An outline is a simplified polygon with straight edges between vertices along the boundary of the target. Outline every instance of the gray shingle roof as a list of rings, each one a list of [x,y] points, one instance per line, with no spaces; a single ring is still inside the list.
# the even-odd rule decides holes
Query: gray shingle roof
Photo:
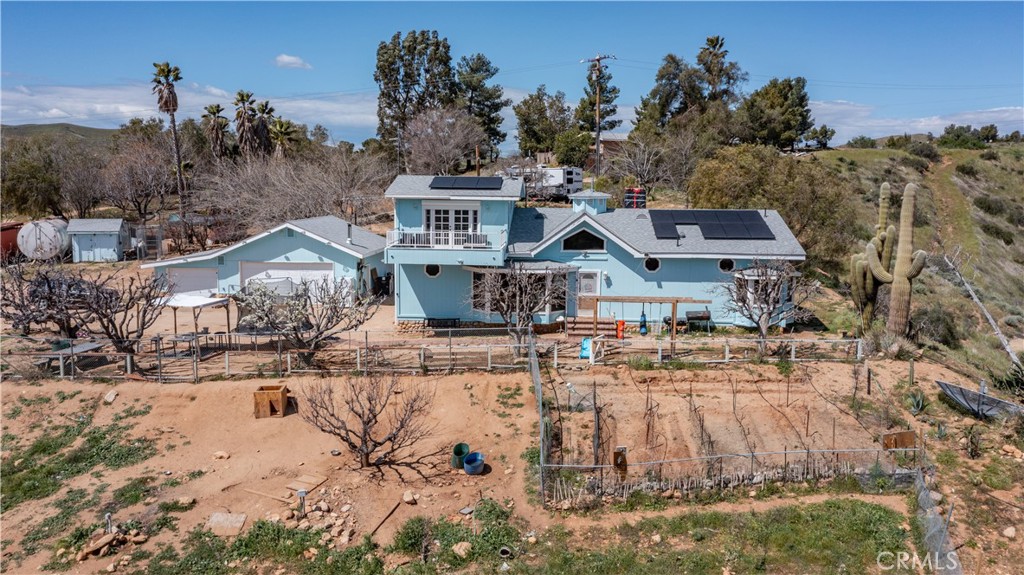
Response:
[[[348,222],[335,216],[324,216],[288,221],[287,223],[329,241],[356,252],[362,256],[366,256],[383,250],[386,244],[385,238],[358,226],[352,225],[352,243],[348,243]]]
[[[87,218],[83,219],[71,219],[68,224],[67,231],[69,234],[76,233],[92,233],[115,232],[120,232],[124,221],[123,219],[109,218]]]
[[[585,199],[592,198],[603,199],[607,199],[611,198],[611,195],[606,193],[596,191],[592,189],[588,189],[583,191],[574,193],[567,196],[571,199]]]
[[[650,222],[649,209],[617,209],[594,215],[581,212],[576,213],[566,208],[516,208],[514,212],[508,248],[511,255],[528,253],[539,244],[586,219],[594,221],[636,252],[662,257],[681,256],[703,257],[716,256],[804,259],[806,253],[776,210],[761,211],[767,224],[775,236],[775,240],[741,240],[704,239],[698,226],[680,226],[684,236],[679,239],[658,239]]]
[[[430,189],[430,183],[436,177],[431,175],[398,175],[386,191],[385,198],[437,198],[441,199],[454,198],[505,198],[514,200],[522,197],[524,192],[523,179],[503,178],[501,190],[445,189]]]
[[[292,226],[336,245],[341,249],[357,253],[361,258],[381,252],[385,248],[386,242],[385,238],[357,226],[352,225],[352,243],[347,242],[348,222],[335,216],[323,216],[290,221],[244,240],[225,247],[147,263],[140,267],[144,269],[194,261],[208,260],[227,253],[251,241],[263,239],[269,233],[286,225]]]

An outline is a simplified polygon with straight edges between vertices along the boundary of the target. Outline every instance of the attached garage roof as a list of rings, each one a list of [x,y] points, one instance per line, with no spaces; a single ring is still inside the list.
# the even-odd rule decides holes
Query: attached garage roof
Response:
[[[361,259],[382,252],[386,243],[385,238],[355,225],[351,225],[351,242],[349,242],[349,222],[335,216],[323,216],[319,217],[288,221],[271,229],[226,247],[144,264],[140,268],[151,268],[190,262],[209,260],[226,254],[240,247],[262,239],[282,229],[290,229]]]

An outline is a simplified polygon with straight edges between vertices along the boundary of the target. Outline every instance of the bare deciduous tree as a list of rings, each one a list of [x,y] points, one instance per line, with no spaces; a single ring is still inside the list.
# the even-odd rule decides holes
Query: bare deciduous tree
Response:
[[[663,137],[665,171],[663,183],[669,187],[684,194],[684,204],[686,208],[690,206],[689,196],[687,192],[687,183],[697,164],[698,159],[697,138],[691,130],[677,128],[666,133]]]
[[[89,149],[78,140],[63,140],[57,145],[54,152],[57,159],[60,175],[62,196],[77,218],[87,218],[103,197],[104,182],[102,175],[105,160],[98,154]]]
[[[75,336],[79,325],[87,323],[92,319],[82,300],[89,291],[88,283],[68,272],[65,268],[54,262],[42,262],[8,266],[4,269],[3,288],[0,292],[0,316],[14,328],[27,335],[32,325],[42,325],[53,323],[62,337],[69,338]]]
[[[126,273],[122,270],[91,272],[79,270],[67,271],[74,284],[84,286],[85,292],[80,296],[81,306],[75,312],[80,323],[92,326],[108,340],[118,352],[127,354],[126,365],[129,369],[134,369],[132,355],[148,329],[156,322],[166,305],[165,285],[161,277],[153,275],[144,276],[138,273]]]
[[[207,210],[243,234],[249,230],[265,229],[278,224],[283,220],[329,215],[338,215],[356,224],[382,214],[391,214],[391,208],[382,195],[395,174],[395,167],[382,155],[356,151],[340,146],[311,161],[286,159],[278,162],[246,161],[219,164],[196,192],[199,207]]]
[[[362,376],[348,377],[344,382],[321,380],[304,388],[302,394],[303,404],[300,409],[301,418],[325,433],[335,436],[353,453],[358,456],[360,467],[401,464],[415,457],[414,446],[433,432],[433,428],[426,419],[433,402],[433,392],[427,385],[410,383],[400,387],[397,375],[372,372]]]
[[[610,157],[610,172],[619,177],[632,177],[640,187],[649,190],[664,180],[668,175],[669,167],[666,161],[666,149],[656,136],[639,133],[621,144],[623,145]]]
[[[819,294],[820,286],[818,282],[800,274],[790,262],[782,260],[755,260],[748,267],[735,273],[733,282],[726,283],[718,288],[726,297],[724,309],[752,323],[758,331],[760,353],[765,351],[765,339],[771,327],[783,323],[802,321],[812,316],[811,311],[803,307]]]
[[[118,149],[105,168],[103,173],[106,184],[106,200],[127,214],[134,214],[141,223],[147,221],[157,212],[164,208],[166,199],[175,189],[175,173],[166,167],[166,151],[161,141],[138,137],[125,138],[118,143]]]
[[[484,272],[474,272],[473,277],[471,299],[472,308],[498,315],[507,328],[519,353],[526,337],[532,331],[536,315],[550,311],[564,311],[567,294],[567,281],[566,274],[570,268],[556,266],[537,268],[522,262],[512,262],[505,268],[498,268]]]
[[[486,146],[488,141],[485,133],[471,116],[463,110],[452,108],[431,108],[425,110],[413,118],[408,124],[403,143],[407,148],[406,161],[410,173],[448,175],[454,171],[465,157],[473,151],[476,145]]]
[[[328,339],[341,332],[356,328],[370,318],[380,305],[380,299],[375,297],[358,298],[354,288],[345,280],[337,280],[332,277],[306,281],[282,291],[261,282],[251,282],[236,296],[241,316],[238,323],[245,326],[281,334],[290,344],[304,351],[297,355],[304,365],[312,365],[316,353],[324,347]]]

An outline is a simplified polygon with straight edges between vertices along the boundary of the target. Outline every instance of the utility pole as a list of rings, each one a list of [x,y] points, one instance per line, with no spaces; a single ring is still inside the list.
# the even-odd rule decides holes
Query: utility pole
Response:
[[[605,55],[599,54],[593,58],[584,59],[579,62],[584,63],[588,63],[592,64],[592,74],[595,82],[596,90],[596,107],[595,111],[596,125],[596,133],[595,146],[596,156],[594,182],[591,189],[596,189],[596,179],[600,176],[601,156],[601,144],[600,140],[601,128],[601,84],[600,80],[603,67],[602,61],[606,59],[618,59],[613,55]]]

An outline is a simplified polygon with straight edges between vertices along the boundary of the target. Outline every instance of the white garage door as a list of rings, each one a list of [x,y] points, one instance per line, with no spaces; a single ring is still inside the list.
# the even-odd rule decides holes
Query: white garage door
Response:
[[[251,281],[260,281],[282,294],[287,294],[304,281],[316,281],[326,277],[333,278],[333,263],[254,262],[241,262],[241,283],[244,287]]]
[[[209,296],[218,292],[218,277],[215,269],[193,268],[169,268],[167,274],[172,293],[183,294]]]

